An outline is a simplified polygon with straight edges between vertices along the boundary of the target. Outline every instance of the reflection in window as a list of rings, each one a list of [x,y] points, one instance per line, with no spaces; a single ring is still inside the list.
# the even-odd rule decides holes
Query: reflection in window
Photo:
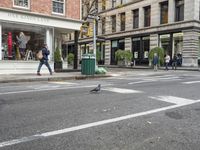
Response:
[[[167,53],[171,52],[171,45],[170,34],[166,34],[164,35],[160,35],[160,47],[161,47],[165,50],[165,54],[167,51]]]
[[[112,8],[116,7],[116,0],[112,0]]]
[[[116,15],[112,15],[114,16],[111,16],[112,26],[112,33],[116,32]]]
[[[145,7],[144,8],[144,27],[149,27],[151,23],[151,7],[149,6]]]
[[[105,10],[106,8],[106,0],[102,0],[102,10]]]
[[[175,3],[175,21],[183,21],[184,19],[184,0],[176,0]]]
[[[133,27],[134,29],[139,27],[139,9],[135,9],[137,10],[133,10]]]
[[[64,0],[52,0],[53,4],[53,12],[55,13],[64,14]]]
[[[14,0],[14,6],[18,6],[28,8],[29,4],[28,6],[29,2],[28,0]]]
[[[125,13],[121,13],[120,16],[121,27],[121,31],[125,31],[125,26],[126,18]]]
[[[160,11],[161,9],[160,16],[161,14],[160,19],[160,24],[163,24],[168,23],[168,2],[164,2],[160,4]]]
[[[102,34],[105,34],[105,25],[106,21],[105,17],[103,18],[102,19]]]

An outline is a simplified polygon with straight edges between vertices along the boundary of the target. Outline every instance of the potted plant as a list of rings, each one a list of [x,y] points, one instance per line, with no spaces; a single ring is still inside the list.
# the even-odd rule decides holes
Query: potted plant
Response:
[[[133,56],[132,52],[128,50],[125,50],[124,52],[125,60],[125,64],[128,66],[132,60]]]
[[[118,65],[123,66],[128,65],[129,62],[131,62],[133,55],[130,51],[126,50],[117,50],[115,53],[115,60],[116,60]]]
[[[157,53],[158,57],[158,66],[160,66],[164,64],[164,49],[160,47],[156,47],[152,49],[151,49],[149,53],[149,66],[153,65],[152,64],[153,58],[154,57],[154,53]]]
[[[74,54],[73,53],[69,53],[67,57],[68,63],[69,65],[73,65],[74,59]]]
[[[118,65],[120,66],[124,66],[125,65],[125,61],[124,50],[120,50],[120,49],[116,51],[115,54],[115,60],[116,60]]]
[[[54,53],[54,68],[55,72],[58,72],[62,70],[62,63],[61,54],[59,48],[56,48],[56,51]]]

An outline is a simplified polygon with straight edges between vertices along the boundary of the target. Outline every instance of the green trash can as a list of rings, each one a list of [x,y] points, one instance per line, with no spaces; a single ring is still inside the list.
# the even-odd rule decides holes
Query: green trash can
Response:
[[[95,73],[95,58],[94,54],[84,54],[82,55],[81,68],[81,74],[84,75],[94,75]]]

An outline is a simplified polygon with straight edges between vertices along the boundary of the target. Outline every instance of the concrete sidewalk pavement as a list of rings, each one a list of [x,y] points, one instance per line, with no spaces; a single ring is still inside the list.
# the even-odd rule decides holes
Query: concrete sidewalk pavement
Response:
[[[131,74],[133,75],[134,74],[137,76],[138,73],[142,73],[144,74],[148,72],[151,73],[155,72],[149,67],[107,67],[107,71],[109,71],[105,74],[86,75],[82,75],[80,70],[74,71],[75,70],[68,71],[70,70],[65,71],[67,72],[53,73],[53,75],[50,75],[46,73],[42,74],[42,76],[38,76],[37,74],[0,74],[0,83],[5,83],[24,82],[36,82],[44,81],[42,82],[53,81],[74,80],[91,79],[97,78],[101,78],[117,76],[121,76]],[[192,68],[180,67],[176,70],[179,71],[199,71],[199,69],[197,68]],[[157,74],[165,72],[163,66],[162,69],[161,67],[157,73]]]

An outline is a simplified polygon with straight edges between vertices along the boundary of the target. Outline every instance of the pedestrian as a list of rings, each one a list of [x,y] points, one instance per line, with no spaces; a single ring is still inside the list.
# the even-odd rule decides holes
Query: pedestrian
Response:
[[[158,67],[158,57],[157,53],[154,53],[153,61],[154,71],[157,71]]]
[[[50,53],[50,51],[48,49],[47,44],[44,44],[42,50],[41,49],[42,53],[43,56],[41,60],[40,58],[40,62],[37,70],[37,75],[41,76],[40,72],[41,68],[43,65],[44,64],[45,64],[49,71],[50,75],[52,75],[52,70],[48,62],[48,56]]]
[[[170,61],[170,56],[167,54],[166,53],[165,60],[165,70],[168,70],[166,71],[170,70],[168,68]]]
[[[172,69],[175,70],[177,69],[177,56],[174,54],[172,61]]]

